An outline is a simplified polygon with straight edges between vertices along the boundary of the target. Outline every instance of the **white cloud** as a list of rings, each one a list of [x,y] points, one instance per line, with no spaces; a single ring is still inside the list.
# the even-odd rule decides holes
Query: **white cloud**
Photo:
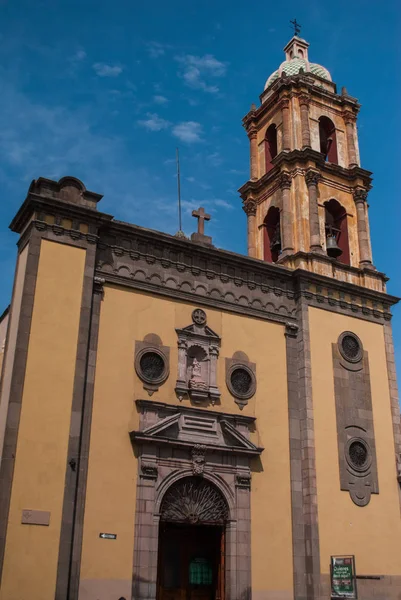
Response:
[[[226,64],[218,60],[212,54],[208,54],[203,56],[187,55],[175,57],[180,64],[181,68],[180,75],[188,87],[202,90],[206,92],[215,94],[219,92],[218,85],[210,84],[209,79],[221,77],[226,74],[227,66]]]
[[[156,95],[154,96],[153,97],[153,101],[157,104],[163,105],[164,104],[168,103],[169,99],[162,95]]]
[[[85,51],[83,49],[79,49],[75,54],[73,57],[73,60],[80,61],[84,60],[86,57],[87,56]]]
[[[185,178],[188,182],[193,183],[195,182],[195,178],[191,176],[192,177],[187,177]]]
[[[192,121],[188,121],[177,124],[173,127],[172,131],[173,135],[182,141],[188,143],[194,143],[202,141],[201,134],[202,136],[202,127],[200,123]]]
[[[160,117],[155,113],[147,113],[147,119],[142,120],[138,120],[138,124],[146,128],[151,131],[160,131],[169,127],[170,123],[166,120]]]
[[[110,65],[103,63],[93,63],[93,68],[98,76],[103,77],[116,77],[122,73],[123,69],[121,66],[115,65]]]
[[[230,210],[231,210],[235,207],[233,205],[222,199],[216,199],[213,201],[216,206],[224,208]]]
[[[217,167],[221,165],[223,161],[223,160],[219,152],[215,152],[207,156],[207,160],[210,165],[214,167]]]
[[[147,44],[147,48],[149,56],[154,59],[158,58],[163,55],[165,54],[165,50],[170,46],[162,44],[158,42],[151,42]]]

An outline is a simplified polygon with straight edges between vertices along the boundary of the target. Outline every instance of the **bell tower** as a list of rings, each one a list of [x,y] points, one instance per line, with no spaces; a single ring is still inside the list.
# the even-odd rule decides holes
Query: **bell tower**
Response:
[[[356,121],[360,105],[343,87],[340,95],[327,69],[309,60],[309,43],[296,34],[284,48],[285,60],[267,80],[257,108],[254,104],[242,121],[250,141],[250,179],[239,189],[248,221],[248,256],[271,262],[276,262],[293,269],[299,268],[380,291],[385,291],[385,278],[373,265],[369,230],[367,197],[371,184],[371,173],[360,166]]]

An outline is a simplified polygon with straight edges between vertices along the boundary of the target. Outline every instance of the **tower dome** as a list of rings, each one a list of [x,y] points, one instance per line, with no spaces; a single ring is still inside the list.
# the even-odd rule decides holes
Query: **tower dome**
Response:
[[[282,62],[279,68],[270,75],[265,84],[265,90],[281,76],[283,72],[287,75],[296,75],[302,72],[311,74],[329,81],[332,81],[329,71],[324,67],[318,64],[309,62],[308,57],[308,51],[309,43],[305,40],[295,35],[286,46],[284,50],[286,57],[286,61]]]

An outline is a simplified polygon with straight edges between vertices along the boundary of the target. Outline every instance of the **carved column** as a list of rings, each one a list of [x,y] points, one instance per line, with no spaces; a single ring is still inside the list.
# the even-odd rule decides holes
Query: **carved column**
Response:
[[[248,256],[256,258],[256,204],[254,200],[247,200],[244,204],[243,209],[247,215],[247,221],[248,243]]]
[[[309,216],[310,238],[310,252],[316,252],[323,253],[320,236],[320,227],[318,209],[318,183],[321,175],[317,172],[309,169],[306,173],[305,178],[308,189],[309,201]]]
[[[290,125],[289,120],[290,106],[289,99],[285,98],[281,102],[282,122],[283,140],[283,144],[282,149],[285,151],[290,151],[291,147],[290,140]]]
[[[372,267],[372,257],[370,247],[367,223],[367,205],[366,203],[368,191],[364,188],[357,188],[353,191],[353,195],[357,212],[357,220],[358,236],[360,260],[360,267]]]
[[[250,141],[250,176],[251,180],[258,180],[258,155],[257,134],[257,130],[255,126],[251,126],[247,133]]]
[[[302,143],[302,148],[307,148],[311,147],[310,129],[309,122],[309,108],[310,100],[307,95],[301,95],[299,98],[301,121]]]
[[[282,218],[282,257],[293,252],[294,248],[293,233],[293,217],[291,207],[291,200],[290,191],[292,178],[288,172],[282,172],[280,178],[280,186],[282,194],[282,210],[281,214]]]
[[[356,122],[356,116],[351,112],[348,111],[344,113],[344,119],[346,126],[346,132],[348,151],[348,159],[349,167],[357,166],[357,157],[355,144],[354,131],[354,126]]]
[[[186,386],[186,381],[187,359],[187,341],[178,339],[178,378],[177,383],[179,383]]]

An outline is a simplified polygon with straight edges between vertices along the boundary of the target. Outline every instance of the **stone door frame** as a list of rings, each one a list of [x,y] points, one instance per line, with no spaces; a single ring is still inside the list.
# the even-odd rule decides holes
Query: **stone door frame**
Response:
[[[225,529],[225,582],[226,598],[232,600],[249,600],[251,595],[251,491],[250,458],[261,453],[262,449],[255,447],[243,433],[254,422],[254,418],[237,416],[191,408],[173,407],[149,401],[140,401],[141,413],[140,431],[130,433],[139,462],[135,522],[133,579],[132,596],[136,600],[156,600],[157,591],[160,509],[163,498],[169,488],[183,478],[201,476],[217,488],[227,503],[229,514]],[[217,435],[212,443],[209,435],[203,433],[203,441],[208,443],[200,445],[185,439],[185,433],[181,427],[183,413],[215,420]],[[234,429],[231,444],[228,435],[222,436],[222,421],[228,422],[227,430]],[[170,438],[168,430],[177,420],[172,419],[171,413],[178,415],[178,435],[176,427]],[[159,434],[164,422],[168,423],[162,439]],[[149,422],[157,422],[149,426]]]

